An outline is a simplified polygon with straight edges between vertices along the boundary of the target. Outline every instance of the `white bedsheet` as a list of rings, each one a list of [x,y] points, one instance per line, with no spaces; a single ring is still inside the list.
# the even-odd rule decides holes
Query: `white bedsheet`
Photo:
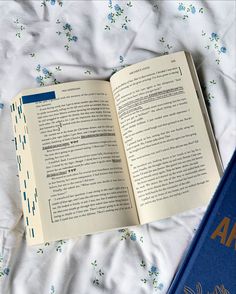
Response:
[[[181,50],[190,51],[193,55],[204,91],[218,144],[224,165],[228,162],[236,145],[235,74],[235,1],[127,1],[65,1],[44,0],[40,1],[0,1],[0,170],[0,294],[25,294],[122,293],[166,293],[177,266],[203,215],[205,208],[200,208],[160,221],[143,226],[130,228],[122,231],[117,230],[33,247],[26,246],[22,218],[21,203],[10,113],[10,100],[22,89],[63,82],[86,79],[107,79],[115,71],[127,65],[149,58]]]

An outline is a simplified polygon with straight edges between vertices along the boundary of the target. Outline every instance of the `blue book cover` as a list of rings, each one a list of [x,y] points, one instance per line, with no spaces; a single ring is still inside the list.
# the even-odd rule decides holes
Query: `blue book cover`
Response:
[[[184,259],[178,271],[168,292],[168,294],[236,294],[236,150],[215,193],[196,234]]]

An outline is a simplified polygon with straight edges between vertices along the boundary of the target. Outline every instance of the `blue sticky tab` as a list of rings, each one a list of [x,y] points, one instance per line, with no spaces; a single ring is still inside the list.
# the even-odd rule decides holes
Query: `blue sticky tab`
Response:
[[[50,91],[52,92],[48,92],[36,94],[31,95],[23,96],[22,97],[23,104],[32,103],[40,101],[55,99],[56,98],[55,93],[54,91]]]

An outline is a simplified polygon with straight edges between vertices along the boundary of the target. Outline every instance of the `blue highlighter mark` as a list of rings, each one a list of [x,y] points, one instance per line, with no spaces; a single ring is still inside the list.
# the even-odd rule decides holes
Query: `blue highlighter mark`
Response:
[[[21,106],[18,106],[17,110],[18,108],[18,114],[21,119],[21,115],[22,111]]]
[[[32,209],[33,215],[35,215],[35,202],[33,200],[33,204]]]
[[[50,91],[52,92],[48,92],[36,94],[23,96],[22,97],[23,104],[39,102],[40,101],[42,101],[54,99],[56,98],[55,93],[55,91]]]
[[[15,143],[15,148],[17,151],[17,141],[16,137],[14,137]]]
[[[37,189],[35,187],[35,192],[34,196],[35,198],[35,202],[37,202],[37,197],[38,197],[37,193]]]
[[[27,198],[28,206],[28,210],[30,214],[30,207],[29,198]]]

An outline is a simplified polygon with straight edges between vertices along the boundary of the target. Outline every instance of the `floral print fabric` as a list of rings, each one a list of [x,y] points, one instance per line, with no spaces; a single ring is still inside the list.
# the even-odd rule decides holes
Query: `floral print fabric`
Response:
[[[9,294],[51,294],[136,293],[166,293],[178,265],[202,218],[205,208],[200,208],[143,226],[128,228],[86,236],[71,240],[61,240],[32,247],[26,245],[24,234],[18,178],[10,113],[10,100],[23,89],[71,81],[89,79],[107,79],[115,72],[131,64],[150,58],[182,50],[190,51],[194,59],[213,125],[215,134],[224,165],[226,165],[234,149],[236,140],[235,103],[235,1],[108,1],[38,0],[40,1],[0,1],[0,63],[0,192],[0,293]]]

